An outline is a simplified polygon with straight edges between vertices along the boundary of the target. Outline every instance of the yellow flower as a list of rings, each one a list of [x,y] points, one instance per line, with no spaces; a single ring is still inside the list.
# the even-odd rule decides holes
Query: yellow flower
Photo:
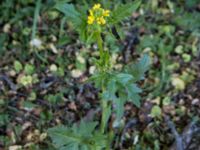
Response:
[[[105,19],[103,17],[99,17],[98,19],[97,17],[97,22],[98,24],[103,25],[106,23]]]
[[[106,17],[110,16],[110,11],[108,10],[103,10],[105,9],[101,8],[101,4],[97,3],[99,4],[95,4],[92,8],[92,9],[89,10],[89,15],[87,19],[87,23],[90,25],[93,24],[97,24],[102,25],[106,24]]]
[[[101,24],[100,18],[97,18],[96,20],[98,24]]]
[[[100,17],[100,22],[103,26],[106,22],[105,19],[103,18],[105,17]]]
[[[99,9],[101,6],[101,4],[97,3],[99,4],[96,4],[93,6],[93,10]]]
[[[92,10],[89,10],[89,14],[92,16],[94,16],[94,14]]]
[[[103,16],[107,17],[110,16],[110,11],[108,10],[103,10]]]
[[[89,16],[88,17],[87,23],[89,24],[93,24],[95,20],[95,17],[91,15]]]

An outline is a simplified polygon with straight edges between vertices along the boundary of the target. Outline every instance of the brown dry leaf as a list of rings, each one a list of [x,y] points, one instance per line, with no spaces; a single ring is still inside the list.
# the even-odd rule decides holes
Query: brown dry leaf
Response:
[[[75,110],[76,111],[77,110],[77,106],[76,106],[75,102],[71,102],[71,104],[70,102],[68,106],[71,110]]]
[[[163,108],[164,113],[174,115],[176,114],[175,110],[175,106],[173,105],[164,105]]]
[[[10,146],[9,149],[10,150],[21,150],[22,148],[22,146],[18,145],[12,145],[14,146]]]

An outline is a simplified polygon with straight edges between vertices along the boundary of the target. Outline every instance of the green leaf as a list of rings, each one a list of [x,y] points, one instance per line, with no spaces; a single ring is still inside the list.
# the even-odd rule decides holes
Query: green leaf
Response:
[[[111,20],[109,21],[113,24],[115,24],[121,21],[126,17],[129,17],[133,12],[134,11],[140,6],[141,2],[140,0],[136,0],[136,1],[129,3],[123,5],[123,4],[118,6],[116,10],[113,11],[111,15]]]
[[[180,14],[175,16],[172,18],[175,23],[179,26],[181,26],[181,28],[186,29],[184,30],[189,29],[191,31],[197,30],[199,29],[200,15],[199,13],[194,11],[195,12],[188,13],[183,10],[182,9],[182,13],[181,11]]]
[[[187,63],[191,61],[192,57],[190,54],[185,53],[181,55],[183,56],[182,57],[185,63],[186,62]]]
[[[116,75],[116,77],[117,81],[123,85],[126,85],[129,81],[133,79],[133,76],[130,74],[124,73],[120,73]]]
[[[124,105],[125,101],[124,100],[119,98],[119,100],[118,98],[115,102],[116,106],[116,119],[119,120],[120,120],[123,115],[124,111]]]
[[[99,133],[98,131],[94,133],[93,138],[94,139],[96,139],[94,140],[99,142],[94,142],[94,145],[93,148],[94,146],[93,150],[95,148],[97,150],[102,150],[105,146],[107,141],[106,140],[104,135]]]
[[[32,75],[35,71],[35,67],[34,66],[30,64],[26,64],[24,70],[27,75]]]
[[[101,95],[101,99],[104,101],[110,101],[115,104],[117,109],[115,110],[117,119],[118,121],[123,115],[124,109],[124,105],[126,101],[130,101],[135,105],[138,107],[140,107],[141,103],[140,101],[140,97],[139,93],[143,92],[142,91],[134,82],[135,78],[131,74],[127,73],[119,73],[115,72],[107,73],[103,72],[105,73],[99,73],[95,75],[93,75],[90,79],[90,81],[94,81],[97,88],[102,88],[102,84],[105,89],[104,89],[102,94]],[[146,62],[147,58],[145,57],[143,57],[137,64],[136,66],[138,67],[142,66],[144,68],[139,68],[140,70],[139,74],[140,76],[144,74],[144,73],[147,69],[148,63]],[[108,112],[105,113],[110,114],[110,108]]]
[[[101,73],[97,73],[95,74],[91,77],[90,77],[88,81],[90,82],[94,82],[95,83],[95,87],[97,88],[101,88],[104,82],[107,78],[107,74]]]
[[[132,103],[133,101],[133,105],[134,104],[139,108],[141,104],[140,99],[140,97],[138,93],[132,92],[129,88],[128,93],[128,98]]]
[[[95,87],[98,88],[102,88],[102,86],[107,87],[107,86],[109,82],[110,81],[114,78],[112,78],[113,75],[111,73],[107,72],[100,72],[98,73],[97,73],[91,77],[90,77],[88,81],[91,82],[91,81],[95,83]]]
[[[8,35],[5,33],[0,33],[0,53],[1,55],[4,54],[5,51],[4,44],[8,38]]]
[[[110,117],[111,113],[111,105],[108,105],[107,101],[104,101],[102,102],[103,104],[102,108],[103,106],[102,110],[103,109],[102,114],[103,118],[102,116],[102,121],[103,129],[105,129],[107,127],[108,121]]]
[[[81,122],[79,126],[76,124],[74,127],[74,132],[77,128],[78,129],[77,132],[78,134],[85,135],[92,135],[92,133],[97,125],[97,122],[88,122],[86,123],[82,121]]]
[[[87,27],[87,24],[85,19],[83,15],[81,22],[80,23],[76,28],[77,31],[79,32],[80,40],[85,41],[86,41],[88,36],[87,33],[87,29],[86,31]]]
[[[97,122],[87,122],[81,121],[79,125],[78,124],[74,124],[71,128],[64,126],[59,126],[48,129],[48,133],[51,138],[56,149],[61,150],[83,150],[98,149],[100,150],[104,148],[105,146],[106,141],[105,140],[105,136],[98,132],[98,136],[96,132],[94,132],[94,131],[97,125]],[[101,144],[104,143],[103,145]]]
[[[105,100],[111,100],[112,101],[116,99],[116,95],[117,89],[116,81],[114,79],[110,79],[112,80],[108,81],[106,89],[102,94],[102,99]]]
[[[136,84],[130,84],[126,85],[126,87],[130,92],[135,93],[141,93],[142,91],[141,87],[140,89]]]
[[[162,104],[165,105],[170,105],[171,102],[171,98],[168,96],[167,96],[162,100]]]
[[[84,41],[86,41],[87,37],[87,33],[86,28],[87,24],[86,19],[86,13],[81,12],[81,13],[75,9],[74,5],[73,4],[69,4],[62,2],[58,2],[55,6],[55,8],[62,12],[63,13],[64,13],[67,20],[72,22],[74,29],[78,31],[76,32],[79,32],[80,39]]]
[[[160,107],[156,105],[154,106],[153,107],[151,111],[151,116],[154,117],[160,117],[162,113],[162,111]]]
[[[56,93],[58,94],[53,95],[55,94],[50,94],[45,97],[51,104],[56,104],[62,101],[63,97],[63,94],[61,93]]]
[[[139,87],[138,88],[136,84],[129,83],[131,84],[126,85],[126,87],[125,87],[128,93],[128,100],[130,101],[138,107],[140,107],[141,103],[140,102],[140,98],[139,93],[143,92],[142,91]]]
[[[73,133],[70,128],[63,126],[59,126],[52,128],[48,129],[48,132],[53,141],[54,145],[55,143],[56,148],[60,148],[66,145],[74,144],[75,143],[79,143],[80,141],[80,137],[78,135],[74,134]]]
[[[138,81],[144,79],[144,75],[145,73],[148,69],[150,65],[150,60],[149,56],[145,54],[140,60],[139,62],[135,64],[131,64],[126,67],[125,70],[126,72],[132,74],[134,78],[134,81]]]
[[[14,63],[14,67],[17,73],[19,73],[23,68],[22,64],[18,61],[16,60]]]
[[[8,114],[0,114],[0,125],[3,125],[7,123],[8,121],[9,123],[9,118]]]
[[[73,4],[69,4],[61,2],[59,3],[57,3],[55,7],[57,9],[63,13],[64,13],[67,18],[71,20],[77,22],[75,21],[79,21],[80,17],[80,13],[76,10]]]

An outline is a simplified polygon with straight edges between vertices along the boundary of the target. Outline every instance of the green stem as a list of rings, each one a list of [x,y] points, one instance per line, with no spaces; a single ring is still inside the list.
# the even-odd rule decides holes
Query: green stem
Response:
[[[32,29],[32,33],[31,38],[34,39],[36,34],[37,28],[37,20],[39,15],[41,4],[41,0],[37,0],[34,14],[34,19]]]
[[[166,75],[166,53],[165,50],[164,52],[162,48],[162,52],[161,59],[163,60],[161,66],[162,67],[161,70],[162,70],[161,73],[161,86],[162,84],[161,88],[163,88],[164,83],[165,85],[166,79],[165,81]]]
[[[105,133],[105,129],[106,129],[109,118],[111,114],[111,105],[109,105],[108,101],[107,101],[103,99],[101,99],[101,104],[102,112],[101,121],[100,130],[103,135]],[[97,34],[97,42],[99,50],[100,58],[100,62],[102,62],[100,69],[101,74],[102,73],[107,71],[107,66],[106,66],[107,64],[104,59],[104,53],[106,53],[103,49],[103,41],[101,36],[101,32],[99,31],[95,34]],[[108,140],[106,146],[106,150],[110,150],[111,137],[109,134]],[[104,83],[103,82],[101,86],[102,94],[105,90]]]
[[[110,130],[108,134],[108,139],[106,147],[106,150],[110,150],[110,146],[113,140],[113,134],[114,136],[113,130]]]
[[[103,55],[103,40],[102,40],[100,31],[98,31],[97,34],[97,42],[100,54],[100,59],[102,59]]]
[[[101,122],[101,133],[104,133],[106,124],[106,119],[107,113],[106,115],[107,110],[106,112],[108,105],[107,107],[107,102],[103,100],[101,100],[102,113]]]
[[[40,12],[41,4],[41,0],[37,0],[35,9],[34,13],[34,17],[32,29],[32,33],[31,38],[32,40],[35,39],[36,34],[37,30],[37,26],[38,18]],[[46,59],[45,59],[39,54],[35,48],[33,50],[36,56],[42,61],[46,63],[47,63]]]
[[[64,26],[67,19],[67,17],[64,17],[61,21],[59,33],[59,38],[61,39],[62,34],[63,36],[64,30]]]
[[[106,125],[107,121],[105,120],[109,120],[107,118],[108,109],[108,105],[107,101],[101,100],[102,115],[101,120],[101,126],[100,128],[102,134],[103,132],[104,134]],[[97,34],[97,42],[99,50],[100,56],[100,62],[103,58],[103,51],[104,53],[103,48],[103,41],[101,37],[101,32],[99,31],[95,34]],[[105,89],[103,83],[102,84],[102,89],[101,87],[102,92],[102,94]],[[102,71],[104,70],[100,69],[101,72],[104,72]]]

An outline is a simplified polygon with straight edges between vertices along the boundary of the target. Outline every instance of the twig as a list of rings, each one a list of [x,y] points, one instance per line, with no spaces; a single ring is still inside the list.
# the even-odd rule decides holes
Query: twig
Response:
[[[183,131],[182,136],[182,138],[184,142],[184,146],[183,144],[185,150],[189,149],[189,147],[191,143],[192,139],[194,135],[195,134],[200,133],[200,128],[195,125],[196,123],[197,122],[193,122],[191,123],[190,123],[188,127],[185,127],[187,128]]]
[[[173,122],[170,120],[168,116],[165,116],[165,120],[167,124],[171,130],[175,138],[176,142],[176,150],[184,150],[183,146],[183,142],[182,138],[178,133]]]
[[[5,81],[3,82],[7,82],[6,83],[9,87],[11,90],[16,91],[16,89],[17,89],[15,84],[6,76],[4,75],[0,75],[0,80]]]
[[[40,82],[39,87],[41,89],[46,89],[53,85],[57,80],[58,82],[58,79],[57,78],[53,76],[50,76],[44,79]]]

